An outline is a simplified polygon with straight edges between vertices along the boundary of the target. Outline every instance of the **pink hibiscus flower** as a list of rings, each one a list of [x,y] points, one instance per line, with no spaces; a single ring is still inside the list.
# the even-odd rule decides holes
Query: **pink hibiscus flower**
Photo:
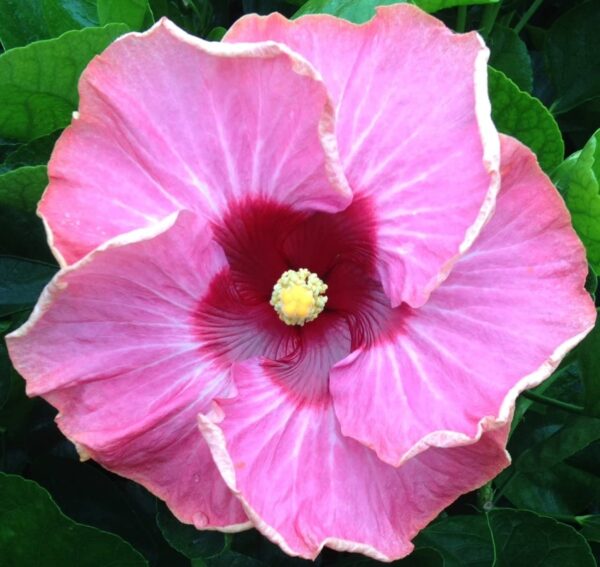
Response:
[[[278,15],[242,18],[219,45],[192,38],[164,19],[146,33],[124,35],[88,66],[80,81],[80,111],[59,140],[49,166],[50,184],[39,207],[61,270],[43,294],[29,322],[8,338],[10,354],[31,395],[41,395],[59,410],[57,424],[83,455],[141,484],[166,501],[177,517],[202,529],[239,530],[254,526],[289,553],[313,559],[325,545],[390,561],[410,553],[414,535],[460,495],[485,483],[507,465],[506,436],[517,394],[547,378],[565,354],[592,328],[596,311],[583,286],[588,265],[565,206],[529,150],[511,138],[499,137],[490,119],[486,72],[487,50],[476,33],[457,35],[413,6],[381,7],[372,21],[360,27],[328,16],[308,16],[291,23]]]

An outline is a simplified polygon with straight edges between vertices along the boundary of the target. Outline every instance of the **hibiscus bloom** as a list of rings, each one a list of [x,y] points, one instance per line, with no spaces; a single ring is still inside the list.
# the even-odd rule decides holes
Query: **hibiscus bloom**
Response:
[[[486,72],[487,50],[476,33],[458,35],[411,5],[380,8],[372,22],[359,26],[328,16],[308,16],[291,23],[278,15],[242,18],[219,45],[195,39],[164,19],[146,33],[123,36],[90,64],[80,80],[80,110],[57,144],[49,166],[50,183],[39,209],[62,269],[43,294],[30,320],[8,338],[12,360],[27,382],[28,395],[41,395],[59,410],[57,424],[83,455],[141,484],[166,501],[177,517],[200,528],[234,531],[254,526],[289,553],[313,559],[325,545],[390,561],[410,553],[414,535],[461,494],[483,485],[510,462],[504,445],[517,394],[543,381],[594,323],[595,309],[584,289],[587,262],[564,205],[530,151],[512,138],[499,137],[490,119]]]

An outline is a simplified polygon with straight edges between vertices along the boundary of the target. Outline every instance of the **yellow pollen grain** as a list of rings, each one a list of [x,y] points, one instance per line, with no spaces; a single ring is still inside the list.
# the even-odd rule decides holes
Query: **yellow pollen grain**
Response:
[[[289,270],[283,273],[274,286],[270,303],[274,308],[281,320],[288,325],[302,325],[313,320],[323,311],[327,298],[324,294],[328,288],[317,275],[304,268],[297,270]]]
[[[295,285],[292,287],[281,291],[281,303],[282,309],[287,317],[303,319],[307,318],[315,303],[312,292],[308,289],[299,285]]]

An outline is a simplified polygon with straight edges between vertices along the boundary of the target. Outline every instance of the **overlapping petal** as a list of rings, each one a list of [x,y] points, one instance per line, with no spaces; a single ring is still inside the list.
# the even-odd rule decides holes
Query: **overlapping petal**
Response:
[[[355,194],[373,199],[376,209],[380,275],[385,290],[395,306],[404,301],[415,307],[421,305],[447,275],[458,256],[468,248],[491,212],[498,187],[499,141],[491,120],[487,88],[487,49],[477,34],[455,35],[438,20],[412,6],[402,5],[378,8],[376,17],[361,27],[327,15],[307,16],[291,22],[276,13],[266,17],[247,16],[238,21],[226,35],[225,41],[234,42],[274,40],[287,45],[308,59],[323,76],[337,106],[340,153],[347,177]]]
[[[507,428],[486,434],[474,445],[444,450],[433,448],[398,468],[383,463],[374,452],[342,434],[326,389],[313,387],[320,379],[317,366],[303,374],[304,389],[290,388],[286,378],[294,369],[255,360],[234,367],[234,377],[239,395],[234,399],[220,401],[211,414],[200,416],[200,429],[208,442],[217,465],[229,487],[238,495],[255,527],[289,554],[314,559],[324,546],[343,551],[360,552],[379,560],[387,561],[405,556],[413,550],[411,539],[445,507],[463,493],[476,488],[494,476],[508,464],[508,457],[504,449]]]
[[[200,340],[196,312],[214,277],[227,266],[222,250],[211,241],[210,229],[193,214],[184,211],[148,228],[116,238],[73,265],[61,271],[44,292],[30,321],[7,338],[10,354],[16,368],[27,381],[27,394],[43,396],[60,411],[57,420],[63,433],[77,444],[80,450],[109,469],[140,482],[166,501],[180,520],[203,527],[238,529],[247,523],[246,516],[218,474],[207,447],[197,432],[196,415],[208,409],[213,398],[232,395],[229,367],[218,363]]]
[[[470,250],[455,266],[450,276],[421,309],[399,308],[387,333],[375,344],[357,350],[331,370],[331,389],[335,407],[343,432],[373,448],[384,461],[397,465],[430,446],[447,447],[471,442],[485,430],[509,422],[518,393],[539,383],[551,374],[565,354],[592,328],[595,320],[595,307],[584,287],[587,270],[585,252],[571,225],[569,214],[560,196],[539,167],[532,152],[514,139],[502,137],[502,187],[494,215]]]
[[[307,62],[284,47],[271,42],[248,45],[236,45],[207,42],[187,34],[165,19],[144,34],[128,34],[114,43],[88,66],[80,79],[80,108],[71,126],[61,136],[49,165],[50,185],[40,205],[57,256],[65,263],[73,262],[109,238],[149,224],[183,207],[216,219],[226,211],[230,203],[258,197],[301,209],[340,210],[352,199],[339,161],[334,129],[334,109],[322,81]]]

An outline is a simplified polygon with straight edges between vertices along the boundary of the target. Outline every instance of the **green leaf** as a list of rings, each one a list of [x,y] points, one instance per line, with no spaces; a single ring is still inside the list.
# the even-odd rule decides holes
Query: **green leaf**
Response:
[[[25,45],[36,40],[47,38],[49,33],[43,15],[43,9],[39,0],[0,0],[0,41],[6,50]]]
[[[0,39],[6,50],[15,47],[24,46],[35,41],[56,37],[67,31],[98,25],[96,10],[96,0],[0,0]]]
[[[0,233],[0,253],[21,256],[49,261],[54,260],[46,243],[46,236],[42,222],[35,214],[36,206],[47,183],[46,166],[27,166],[0,175],[0,225],[2,229]]]
[[[8,207],[27,212],[35,212],[36,206],[48,182],[46,166],[42,165],[36,166],[26,166],[0,175],[0,204],[1,208]]]
[[[585,287],[586,291],[595,299],[596,293],[598,289],[598,277],[592,267],[588,265],[588,273],[586,278]]]
[[[309,0],[294,14],[293,19],[304,15],[324,13],[343,18],[355,23],[363,23],[372,18],[375,13],[375,6],[389,5],[403,3],[408,3],[416,5],[427,12],[432,13],[447,8],[464,5],[497,3],[499,0],[406,0],[402,1],[394,0]]]
[[[46,22],[49,34],[48,38],[53,37],[57,37],[68,31],[88,27],[98,26],[98,20],[96,10],[96,0],[42,0],[44,17]]]
[[[29,454],[29,462],[27,468],[27,476],[50,492],[54,501],[65,514],[75,521],[115,533],[130,543],[147,558],[157,560],[162,550],[159,546],[171,553],[171,549],[163,539],[155,523],[153,515],[146,516],[134,498],[127,491],[128,482],[112,475],[91,461],[83,462],[74,459],[74,454],[55,456],[59,453],[56,448],[45,445],[36,451],[32,449]],[[63,447],[69,443],[59,438],[57,433],[57,441]],[[33,447],[35,443],[31,434],[27,436]],[[165,562],[164,566],[171,567],[171,562]],[[184,558],[172,551],[172,555]],[[49,428],[55,431],[54,427],[49,424]],[[38,424],[36,431],[42,428]],[[179,567],[181,563],[173,563]],[[157,565],[164,565],[158,561]]]
[[[583,455],[582,450],[592,446],[598,437],[600,420],[592,417],[572,415],[560,410],[550,409],[543,414],[536,411],[529,412],[526,419],[511,438],[508,447],[509,451],[513,457],[513,464],[496,479],[495,484],[503,489],[503,493],[516,507],[527,508],[541,513],[560,514],[577,514],[586,512],[594,498],[600,498],[600,477],[592,472],[579,468],[573,457]],[[554,390],[563,382],[565,389],[570,382],[571,376],[563,376],[551,386],[550,390]],[[572,378],[578,380],[578,375]]]
[[[556,122],[550,113],[539,100],[522,91],[509,79],[501,72],[489,67],[489,88],[492,107],[492,117],[499,131],[512,136],[518,139],[534,151],[542,168],[547,172],[551,172],[562,161],[564,152],[564,145],[560,131]]]
[[[594,328],[578,347],[579,363],[585,390],[584,407],[589,414],[600,417],[600,322],[600,311],[597,316],[597,322]]]
[[[580,533],[589,541],[600,543],[600,515],[588,515],[586,516],[580,516],[576,518],[578,522],[583,528]]]
[[[97,0],[97,7],[100,24],[103,25],[114,22],[118,22],[126,24],[131,30],[140,30],[144,29],[146,20],[151,14],[148,0]]]
[[[600,498],[600,480],[597,476],[566,463],[561,463],[551,468],[528,473],[517,471],[503,493],[514,506],[535,511],[542,514],[569,515],[581,513],[587,511],[592,500]],[[506,477],[502,474],[498,481],[503,482]]]
[[[194,526],[181,523],[175,518],[164,504],[160,503],[158,507],[157,516],[157,523],[163,535],[169,544],[178,551],[190,559],[204,559],[216,556],[223,552],[228,547],[228,536],[220,532],[212,531],[198,531]]]
[[[224,36],[225,35],[227,30],[225,28],[221,27],[214,27],[208,34],[206,38],[207,40],[212,41],[221,41]]]
[[[0,383],[0,411],[5,404],[9,396],[11,383],[11,364],[6,345],[4,341],[4,335],[7,330],[6,326],[10,324],[10,322],[2,321],[0,323]],[[2,456],[0,452],[0,459]]]
[[[500,25],[496,25],[487,42],[491,52],[489,63],[492,67],[502,72],[516,84],[521,89],[530,93],[533,85],[533,74],[531,62],[527,48],[525,44],[514,30]]]
[[[0,55],[0,137],[20,141],[30,141],[64,127],[70,122],[72,112],[76,109],[78,102],[77,83],[81,73],[92,57],[101,52],[117,37],[128,31],[127,25],[119,24],[111,24],[101,28],[88,28],[81,30],[67,32],[59,38],[36,42],[26,47],[14,49]]]
[[[417,536],[415,542],[418,546],[434,548],[443,556],[445,567],[489,567],[493,560],[493,550],[488,528],[484,516],[452,516],[436,522],[427,527]]]
[[[18,310],[34,305],[43,289],[57,271],[56,267],[48,264],[7,256],[0,256],[0,317],[4,316]]]
[[[193,567],[267,567],[267,564],[255,558],[231,551],[228,551],[213,558],[205,559],[193,559],[191,563]]]
[[[74,522],[63,514],[52,500],[48,492],[35,483],[18,476],[0,473],[0,555],[6,565],[25,566],[45,565],[50,566],[72,565],[75,558],[78,567],[97,567],[101,565],[109,565],[113,567],[140,567],[148,565],[143,557],[126,542],[116,535],[83,525]]]
[[[412,0],[411,3],[416,5],[430,13],[436,12],[440,10],[459,6],[463,6],[479,4],[494,4],[499,2],[499,0]]]
[[[584,416],[569,416],[563,427],[539,444],[524,451],[514,463],[518,471],[531,472],[550,468],[560,463],[600,438],[600,419]]]
[[[574,367],[575,359],[572,353],[569,353],[563,360],[553,374],[541,384],[533,390],[535,393],[543,395],[546,390],[558,379],[568,373],[575,371]],[[533,403],[532,400],[524,396],[520,396],[518,397],[513,418],[511,425],[511,435],[522,420],[525,414],[530,408]]]
[[[554,181],[558,186],[564,197],[572,217],[574,227],[586,247],[589,262],[596,273],[600,273],[600,130],[597,130],[581,151],[574,154],[562,163],[553,176]]]
[[[432,548],[425,547],[415,549],[408,557],[395,561],[391,565],[394,567],[444,567],[445,563],[441,553]],[[382,563],[364,556],[356,554],[345,554],[335,562],[336,567],[380,567]],[[310,563],[305,562],[308,566]]]
[[[16,149],[8,154],[4,162],[4,166],[9,170],[20,167],[30,165],[44,165],[48,162],[55,143],[62,130],[59,130],[52,133],[33,140],[32,141],[21,145]]]
[[[416,541],[420,544],[424,543],[442,553],[445,567],[514,567],[524,565],[531,567],[563,567],[567,566],[588,567],[596,567],[588,543],[575,529],[551,519],[539,516],[531,512],[505,509],[496,509],[483,516],[452,516],[431,525],[421,532]]]
[[[513,567],[520,565],[531,567],[563,567],[567,566],[588,567],[597,566],[588,543],[575,529],[550,518],[539,516],[531,512],[519,510],[499,509],[490,512],[487,516],[495,554],[493,567]]]
[[[308,14],[330,14],[350,21],[356,23],[363,23],[371,19],[375,13],[375,7],[379,5],[388,5],[402,3],[396,0],[309,0],[294,14],[293,19]]]
[[[545,53],[550,74],[558,96],[553,106],[556,112],[564,112],[592,98],[600,95],[600,42],[600,10],[596,0],[592,0],[579,5],[558,18],[549,31]]]

